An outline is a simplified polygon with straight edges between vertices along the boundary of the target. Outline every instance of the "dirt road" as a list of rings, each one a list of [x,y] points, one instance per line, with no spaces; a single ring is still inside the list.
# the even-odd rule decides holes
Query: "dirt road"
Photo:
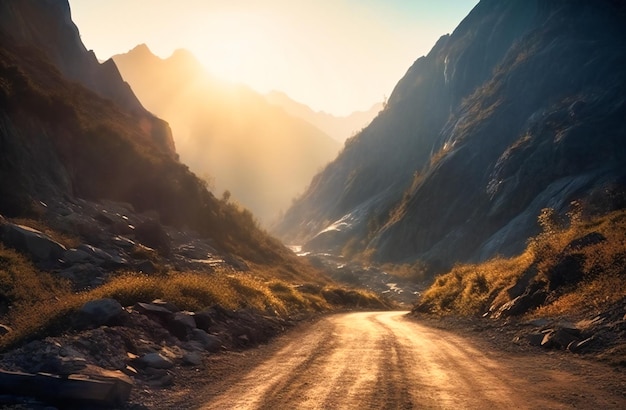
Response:
[[[300,334],[294,331],[272,344],[261,354],[247,359],[249,372],[233,372],[223,380],[210,382],[206,390],[198,389],[194,394],[206,401],[199,407],[205,409],[494,409],[567,409],[571,408],[626,409],[626,382],[623,371],[560,354],[529,354],[517,355],[485,349],[479,341],[427,326],[404,317],[406,312],[363,312],[328,316],[309,326]]]

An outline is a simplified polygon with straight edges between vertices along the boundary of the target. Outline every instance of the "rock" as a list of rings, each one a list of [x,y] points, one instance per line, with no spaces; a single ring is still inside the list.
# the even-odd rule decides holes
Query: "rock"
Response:
[[[600,233],[596,232],[592,232],[582,237],[572,241],[564,248],[563,253],[575,251],[578,251],[586,247],[606,241],[606,237]]]
[[[37,262],[49,262],[56,261],[64,255],[66,248],[43,233],[30,227],[8,223],[0,225],[0,239],[4,245],[8,246],[28,255],[32,259]]]
[[[112,238],[112,242],[114,245],[126,250],[131,250],[135,246],[135,242],[123,236],[117,235]]]
[[[140,357],[137,361],[137,363],[144,367],[147,367],[157,369],[171,369],[174,365],[172,361],[162,355],[158,353],[149,353]]]
[[[571,333],[563,329],[556,329],[558,330],[553,330],[545,334],[540,346],[547,348],[556,348],[565,349],[573,342],[578,342],[579,338],[575,336]]]
[[[530,310],[539,306],[544,302],[547,297],[547,293],[542,290],[538,290],[531,294],[525,293],[522,295],[517,297],[501,306],[493,316],[496,318],[522,315]]]
[[[170,239],[163,227],[160,223],[154,220],[148,220],[135,227],[135,235],[138,241],[149,247],[153,248],[163,255],[167,256],[171,254],[171,250]]]
[[[196,324],[193,316],[193,312],[184,312],[182,311],[174,313],[172,317],[168,320],[165,326],[173,335],[182,340],[187,338],[191,331],[196,328]]]
[[[67,405],[82,403],[88,403],[94,406],[121,406],[129,399],[132,387],[132,381],[120,372],[115,372],[103,370],[97,378],[86,375],[71,375],[65,379],[57,376],[44,374],[33,374],[0,370],[0,392],[7,394],[31,396],[46,400],[63,403]]]
[[[88,261],[90,259],[90,255],[82,250],[76,249],[69,249],[63,254],[62,258],[65,263],[70,264],[74,264]]]
[[[583,276],[583,269],[585,258],[583,254],[569,254],[564,256],[551,268],[546,272],[549,282],[549,290],[552,291],[557,289],[563,286],[576,284],[582,280]]]
[[[184,364],[186,364],[194,366],[198,366],[202,364],[202,357],[200,353],[196,352],[187,352],[183,355],[182,359]]]
[[[156,299],[151,302],[154,305],[160,306],[165,308],[171,312],[177,312],[181,311],[181,309],[173,303],[171,302],[160,299]]]
[[[106,298],[86,302],[79,311],[79,320],[84,323],[90,326],[95,327],[110,323],[114,319],[120,315],[124,310],[120,303],[114,299]]]
[[[161,318],[167,318],[173,315],[173,312],[163,306],[151,303],[138,302],[134,305],[134,309],[142,314],[151,315]]]
[[[542,333],[531,333],[526,336],[528,343],[532,346],[541,346],[545,335]]]
[[[11,332],[12,330],[9,326],[2,324],[0,324],[0,337],[1,337]]]
[[[196,326],[200,329],[208,331],[211,326],[215,324],[214,316],[214,312],[211,310],[204,310],[196,312],[194,318],[196,322]]]
[[[91,245],[85,244],[81,244],[77,249],[88,254],[92,258],[104,260],[108,259],[112,256],[111,255],[101,249]]]
[[[597,339],[593,336],[580,341],[574,341],[570,343],[567,347],[567,350],[576,353],[580,352],[584,350],[590,346],[590,345]]]
[[[200,343],[205,350],[214,353],[219,351],[221,347],[222,343],[220,339],[217,336],[209,334],[204,331],[200,329],[192,329],[191,340]]]

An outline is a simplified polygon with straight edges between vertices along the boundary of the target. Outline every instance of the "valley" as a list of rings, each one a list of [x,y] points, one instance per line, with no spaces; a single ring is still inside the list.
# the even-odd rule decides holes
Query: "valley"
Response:
[[[157,3],[131,25],[134,33],[159,35],[146,43],[118,37],[125,25],[98,34],[117,50],[107,60],[82,42],[96,31],[79,30],[71,10],[82,0],[0,0],[0,408],[12,409],[115,408],[131,410],[165,409],[592,408],[626,408],[626,85],[626,1],[546,2],[539,0],[471,0],[471,11],[419,57],[409,34],[429,10],[421,3],[310,2],[304,15],[286,2],[196,2],[193,7],[174,7],[172,2]],[[292,84],[288,93],[219,79],[204,66],[217,51],[205,49],[208,20],[226,23],[221,46],[230,47],[231,75],[254,67],[256,79]],[[360,100],[380,83],[387,58],[407,46],[413,59],[387,99]],[[330,98],[351,100],[359,110],[340,115],[315,110],[291,97],[290,89]],[[91,2],[87,12],[115,12],[115,23],[137,11],[135,2]],[[372,77],[355,87],[352,82],[366,73]],[[89,29],[107,20],[97,13]],[[340,37],[327,34],[345,25]],[[434,5],[440,16],[452,12]],[[203,54],[200,61],[186,46]]]

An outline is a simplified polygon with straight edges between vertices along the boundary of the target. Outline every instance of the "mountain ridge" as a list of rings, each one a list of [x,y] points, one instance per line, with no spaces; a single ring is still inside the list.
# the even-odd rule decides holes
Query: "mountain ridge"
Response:
[[[303,119],[313,124],[338,141],[343,143],[347,139],[369,124],[374,117],[380,112],[383,107],[382,103],[373,104],[368,110],[356,111],[346,115],[339,116],[327,113],[323,111],[315,111],[307,105],[294,100],[285,93],[280,91],[275,90],[265,94],[266,99],[272,104],[276,105],[284,109],[290,114]]]
[[[625,59],[618,39],[623,36],[623,2],[603,2],[593,5],[511,1],[501,2],[482,0],[451,34],[441,37],[429,54],[416,60],[396,86],[385,108],[368,127],[348,141],[339,157],[314,178],[310,188],[294,204],[273,231],[287,241],[305,242],[310,250],[341,252],[368,252],[380,261],[397,262],[423,260],[436,270],[448,268],[456,261],[482,260],[500,253],[507,255],[523,250],[526,239],[539,232],[536,219],[542,207],[552,207],[564,214],[572,200],[589,201],[589,208],[623,206],[600,193],[623,189],[624,130],[617,119],[625,110],[621,92],[625,78],[618,68]],[[587,124],[596,124],[598,138],[586,138],[592,128]]]
[[[148,47],[141,47],[113,57],[125,78],[150,110],[167,119],[174,130],[177,148],[183,162],[200,175],[207,176],[216,192],[229,191],[233,199],[251,211],[266,225],[278,216],[278,211],[287,208],[295,196],[304,190],[312,175],[335,156],[340,148],[339,143],[305,120],[288,114],[282,108],[269,104],[262,95],[246,86],[224,82],[209,74],[189,51],[175,51],[170,57],[163,59],[152,55],[147,57]]]

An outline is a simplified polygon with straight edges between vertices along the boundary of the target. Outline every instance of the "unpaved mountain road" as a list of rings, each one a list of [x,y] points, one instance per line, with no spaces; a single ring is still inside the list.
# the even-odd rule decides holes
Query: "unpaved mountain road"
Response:
[[[626,380],[623,370],[584,360],[572,356],[529,353],[518,354],[485,348],[485,342],[478,337],[468,337],[427,326],[404,316],[407,312],[360,312],[330,315],[300,329],[296,328],[272,343],[257,350],[257,355],[235,357],[239,362],[219,380],[210,380],[205,387],[196,386],[193,393],[194,403],[186,402],[179,405],[205,409],[518,409],[626,409]]]

